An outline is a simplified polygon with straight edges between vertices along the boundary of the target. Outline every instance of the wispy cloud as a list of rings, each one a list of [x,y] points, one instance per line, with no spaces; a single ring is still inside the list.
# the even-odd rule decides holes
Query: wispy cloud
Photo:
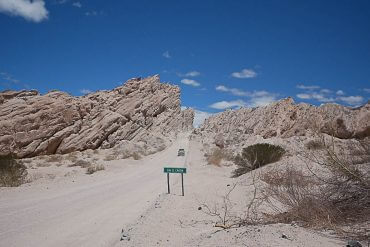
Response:
[[[45,7],[45,3],[44,0],[33,0],[35,1],[27,0],[0,0],[0,12],[2,12],[8,14],[12,16],[20,16],[29,21],[38,22],[40,22],[48,18],[48,11]]]
[[[348,96],[346,97],[339,97],[339,100],[344,102],[348,104],[348,105],[357,106],[361,104],[364,100],[365,99],[361,96]]]
[[[298,89],[309,90],[313,90],[321,88],[319,87],[321,86],[311,85],[309,86],[301,84],[296,86]]]
[[[71,4],[73,5],[72,6],[79,8],[83,7],[81,6],[83,5],[79,2],[75,2]]]
[[[219,91],[224,92],[228,92],[236,96],[250,96],[250,93],[236,88],[229,88],[223,85],[220,85],[216,87],[216,90]]]
[[[370,93],[370,88],[364,88],[363,90],[368,93]]]
[[[273,93],[262,90],[258,91],[254,91],[250,92],[235,88],[229,88],[223,85],[220,85],[216,87],[217,92],[218,91],[230,93],[233,95],[241,97],[247,97],[249,98],[247,104],[248,106],[253,107],[262,106],[267,105],[277,100],[277,98],[278,94]]]
[[[99,15],[99,12],[98,12],[94,10],[93,11],[89,11],[85,12],[85,15],[88,16],[95,16]]]
[[[4,83],[3,84],[3,85],[9,88],[14,87],[14,86],[19,87],[19,86],[23,88],[24,89],[28,89],[31,87],[27,84],[19,82],[21,81],[19,80],[14,78],[13,76],[6,72],[0,72],[0,78],[8,82]]]
[[[166,51],[162,53],[162,56],[168,59],[172,57],[171,56],[169,52],[170,51]]]
[[[242,71],[238,72],[233,72],[231,75],[232,77],[241,79],[248,78],[253,78],[257,76],[257,74],[254,70],[250,69],[243,69]]]
[[[342,96],[346,93],[342,90],[338,90],[334,91],[327,89],[323,89],[322,90],[320,86],[308,86],[300,84],[296,87],[305,91],[302,93],[298,93],[296,96],[297,98],[305,100],[314,100],[323,103],[344,103],[351,106],[357,106],[364,102],[364,98],[361,96]]]
[[[329,102],[335,102],[335,99],[331,97],[328,97],[323,94],[315,92],[311,93],[305,93],[297,94],[296,96],[301,99],[312,99],[317,100],[317,101],[326,103]]]
[[[345,95],[345,92],[342,90],[337,90],[336,93],[336,95]]]
[[[209,107],[220,110],[222,110],[230,108],[238,108],[247,106],[247,103],[245,101],[241,100],[237,100],[233,101],[221,101],[211,104]]]
[[[180,77],[196,77],[201,75],[201,73],[197,71],[190,71],[184,74],[180,73],[178,73],[176,74]]]
[[[192,86],[196,87],[200,86],[200,82],[199,84],[197,81],[190,79],[183,79],[182,78],[181,83]]]
[[[80,92],[81,93],[85,95],[85,94],[89,94],[93,92],[92,90],[86,89],[81,89]]]

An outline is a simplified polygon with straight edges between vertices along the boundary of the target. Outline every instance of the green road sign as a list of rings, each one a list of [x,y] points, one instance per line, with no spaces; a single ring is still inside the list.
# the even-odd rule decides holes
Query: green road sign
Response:
[[[186,168],[180,168],[168,167],[164,167],[164,173],[186,173]]]

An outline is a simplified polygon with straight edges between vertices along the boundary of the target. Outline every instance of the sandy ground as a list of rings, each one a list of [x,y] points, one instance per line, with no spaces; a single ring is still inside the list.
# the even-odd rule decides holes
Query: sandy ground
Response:
[[[207,165],[202,152],[202,145],[195,141],[188,141],[188,134],[182,134],[168,149],[138,160],[129,159],[125,160],[105,161],[106,170],[90,175],[85,174],[76,168],[57,166],[41,168],[51,176],[59,171],[70,175],[55,179],[42,179],[17,188],[0,188],[0,246],[120,246],[324,246],[345,246],[344,242],[332,237],[307,230],[296,226],[280,224],[254,227],[243,227],[222,231],[213,225],[218,219],[205,214],[203,204],[214,206],[219,203],[223,196],[234,183],[242,182],[243,177],[236,179],[229,178],[233,167],[218,167]],[[171,174],[171,194],[167,194],[166,176],[163,172],[163,166],[187,167],[188,173],[184,175],[185,197],[181,196],[181,180],[179,174]],[[238,205],[243,205],[250,196],[251,189],[244,185],[237,187],[231,196],[236,205],[234,210],[238,213]],[[177,157],[177,151],[180,147],[186,150],[186,157]]]

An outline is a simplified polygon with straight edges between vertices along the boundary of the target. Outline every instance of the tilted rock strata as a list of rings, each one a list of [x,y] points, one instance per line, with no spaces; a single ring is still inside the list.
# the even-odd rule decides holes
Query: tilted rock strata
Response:
[[[160,83],[159,76],[154,76],[143,79],[139,78],[129,80],[121,86],[109,91],[101,91],[81,97],[74,97],[66,93],[53,91],[41,96],[37,91],[8,91],[0,93],[0,155],[14,154],[18,157],[29,157],[41,154],[66,153],[88,149],[111,148],[125,140],[140,141],[153,140],[167,136],[173,135],[179,131],[191,129],[194,115],[192,110],[181,111],[180,94],[180,89],[176,86]]]
[[[318,107],[303,103],[299,104],[295,104],[292,98],[287,98],[267,106],[254,108],[243,108],[236,110],[229,110],[212,116],[206,120],[200,128],[194,131],[202,138],[212,140],[216,146],[230,145],[242,142],[251,136],[259,135],[265,138],[278,137],[283,138],[287,138],[295,136],[304,136],[310,131],[316,131],[333,135],[338,138],[346,139],[355,137],[362,138],[370,135],[370,104],[368,103],[361,107],[355,109],[335,104],[326,104]]]

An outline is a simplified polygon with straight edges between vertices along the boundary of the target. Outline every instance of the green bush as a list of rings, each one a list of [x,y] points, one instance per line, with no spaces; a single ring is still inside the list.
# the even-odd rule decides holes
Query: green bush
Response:
[[[25,183],[26,178],[27,174],[27,167],[15,159],[11,156],[3,156],[1,157],[0,158],[0,186],[3,187],[15,187]]]
[[[254,170],[267,164],[276,162],[280,160],[283,155],[284,155],[285,151],[282,147],[275,145],[264,143],[256,144],[243,148],[241,155],[237,155],[234,159],[234,163],[239,167],[233,172],[233,177],[237,177],[242,175],[252,170]]]

